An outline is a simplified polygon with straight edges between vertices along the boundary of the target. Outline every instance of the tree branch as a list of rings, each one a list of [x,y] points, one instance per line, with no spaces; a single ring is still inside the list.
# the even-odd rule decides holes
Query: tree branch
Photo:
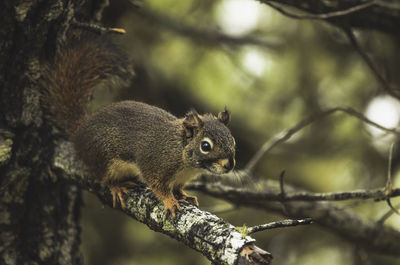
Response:
[[[272,190],[268,187],[264,190],[251,190],[244,188],[238,188],[217,183],[206,183],[203,181],[195,181],[185,186],[188,189],[197,190],[205,192],[210,191],[216,192],[219,194],[224,194],[227,196],[242,196],[247,199],[252,200],[262,200],[268,202],[279,202],[302,201],[339,201],[359,199],[372,199],[376,201],[386,200],[389,197],[396,197],[400,196],[400,188],[393,189],[388,195],[385,187],[369,190],[362,190],[364,189],[342,192],[316,193],[313,192],[301,191],[285,184],[285,193],[283,197],[280,190]],[[286,190],[289,186],[290,192]]]
[[[300,15],[289,12],[286,10],[276,5],[271,1],[262,1],[262,2],[276,10],[282,14],[289,17],[297,19],[313,19],[322,20],[331,18],[336,17],[348,15],[374,5],[377,3],[374,1],[367,2],[359,4],[344,10],[333,11],[331,12],[319,14],[314,14]]]
[[[98,34],[106,34],[108,33],[113,34],[117,34],[121,35],[126,34],[126,31],[124,29],[120,28],[113,28],[100,26],[96,24],[90,23],[76,21],[75,18],[70,25],[77,28],[87,29],[85,30],[91,31]]]
[[[262,191],[256,191],[226,186],[220,183],[196,182],[187,185],[187,189],[201,191],[207,194],[230,202],[239,206],[245,206],[279,213],[294,218],[301,218],[310,217],[317,223],[327,228],[340,235],[345,239],[372,251],[389,255],[399,256],[400,242],[400,232],[393,229],[380,223],[363,217],[343,208],[330,203],[316,201],[332,199],[337,200],[359,198],[363,199],[368,198],[385,199],[385,188],[372,191],[358,191],[343,193],[316,194],[296,191],[298,190],[285,184],[285,195],[284,199],[282,198],[278,181],[270,181],[268,186],[260,184]],[[395,189],[390,196],[400,196],[400,189]]]
[[[191,205],[184,205],[182,211],[177,213],[176,219],[163,219],[164,209],[163,205],[145,185],[138,184],[137,186],[129,190],[129,195],[124,198],[127,206],[122,212],[145,224],[152,230],[163,233],[202,253],[206,257],[215,264],[224,264],[228,265],[238,264],[239,260],[244,260],[249,259],[246,264],[269,264],[272,258],[271,254],[254,246],[255,240],[238,232],[233,226],[210,213],[201,210]],[[110,192],[99,184],[92,181],[84,166],[79,161],[75,161],[73,148],[69,142],[61,142],[56,146],[53,167],[65,180],[77,184],[86,189],[96,194],[103,202],[111,207],[112,201]],[[247,256],[242,253],[243,249],[247,249]],[[248,255],[249,248],[252,249],[252,255]],[[257,256],[258,259],[250,260],[252,256]]]
[[[294,226],[311,224],[313,220],[311,219],[313,218],[306,218],[304,219],[294,220],[288,219],[269,223],[248,228],[247,229],[247,234],[251,234],[271,229],[287,227]]]
[[[265,155],[272,149],[276,146],[288,140],[296,133],[305,127],[316,121],[334,113],[341,111],[362,121],[381,130],[392,133],[396,134],[400,134],[400,131],[396,129],[392,129],[384,127],[368,119],[364,115],[350,107],[335,107],[318,112],[313,114],[309,117],[301,121],[291,128],[283,131],[275,135],[263,144],[263,145],[257,152],[249,161],[245,168],[245,172],[249,173],[253,172],[254,168],[264,155]]]
[[[260,2],[268,5],[285,15],[297,19],[321,19],[341,28],[345,25],[350,28],[371,29],[388,33],[396,36],[400,34],[400,28],[397,26],[400,22],[399,10],[398,5],[394,6],[383,1],[376,0],[372,1],[356,0],[326,0],[328,1],[313,0],[257,0]],[[274,4],[285,5],[289,7],[293,7],[305,12],[309,13],[309,15],[296,15]]]
[[[377,80],[388,93],[396,98],[400,98],[400,91],[389,84],[381,74],[375,65],[372,61],[359,45],[355,36],[351,29],[351,28],[355,26],[348,22],[352,18],[346,19],[345,23],[341,22],[341,17],[351,15],[355,16],[354,13],[365,9],[374,6],[387,9],[396,10],[393,6],[386,6],[384,1],[375,0],[364,2],[360,2],[346,9],[342,10],[336,10],[329,12],[325,13],[311,14],[301,15],[290,12],[274,3],[274,0],[261,0],[261,2],[271,7],[279,12],[284,15],[291,18],[298,19],[305,19],[326,20],[330,19],[335,18],[336,27],[337,26],[344,29],[344,31],[351,43],[354,48],[365,62]],[[397,12],[400,8],[397,6]],[[373,22],[378,22],[374,20]],[[315,12],[309,11],[313,13]]]
[[[363,50],[360,46],[354,34],[350,28],[345,28],[344,31],[353,47],[361,57],[367,65],[376,79],[381,85],[386,92],[390,95],[397,98],[398,99],[400,99],[400,92],[399,90],[394,88],[390,85],[389,84],[381,74],[373,62],[370,58]]]

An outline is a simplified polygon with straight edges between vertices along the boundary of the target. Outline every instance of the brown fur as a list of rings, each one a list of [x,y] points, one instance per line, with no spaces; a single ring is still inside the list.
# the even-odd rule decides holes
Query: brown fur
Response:
[[[89,39],[83,42],[80,36],[73,36],[70,42],[62,46],[53,63],[45,66],[43,81],[44,91],[43,102],[51,122],[70,135],[79,156],[91,170],[95,178],[108,186],[112,192],[114,205],[118,194],[122,206],[126,205],[121,194],[127,192],[123,182],[130,177],[139,176],[164,204],[166,212],[170,212],[174,216],[176,211],[181,209],[178,201],[172,194],[175,190],[182,199],[198,205],[197,198],[187,195],[183,189],[184,184],[190,179],[208,170],[214,173],[226,173],[234,168],[235,142],[229,130],[226,126],[230,119],[230,114],[226,109],[216,117],[210,114],[200,115],[193,109],[185,117],[180,119],[159,108],[135,101],[123,101],[106,107],[91,115],[87,115],[86,106],[91,96],[93,87],[106,78],[118,73],[116,66],[119,54],[111,51],[98,39]],[[201,150],[204,139],[212,142],[212,150],[207,151]]]
[[[125,180],[128,172],[138,175],[165,204],[166,209],[175,215],[175,208],[180,209],[178,201],[172,195],[173,190],[180,191],[181,195],[197,203],[197,199],[183,193],[183,185],[189,180],[207,170],[217,173],[227,172],[234,167],[234,140],[229,130],[222,121],[209,114],[201,116],[192,110],[184,119],[179,119],[159,108],[135,101],[124,101],[109,105],[92,115],[82,123],[73,138],[78,154],[103,183],[110,184]],[[203,154],[200,150],[201,143],[205,137],[213,140],[214,146],[212,151],[208,154]]]
[[[97,85],[111,77],[118,76],[124,79],[133,73],[126,59],[126,57],[106,36],[102,36],[86,32],[83,33],[77,30],[71,30],[67,35],[67,41],[59,46],[52,62],[43,65],[41,82],[42,88],[42,103],[46,111],[46,116],[51,123],[59,128],[68,135],[72,134],[78,126],[80,122],[87,114],[87,106],[92,94],[93,88]]]

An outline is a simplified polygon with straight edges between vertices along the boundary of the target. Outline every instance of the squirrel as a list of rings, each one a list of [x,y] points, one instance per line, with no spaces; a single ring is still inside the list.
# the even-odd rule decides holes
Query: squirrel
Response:
[[[164,205],[164,216],[171,214],[173,218],[182,209],[180,203],[186,202],[199,206],[197,198],[186,193],[183,188],[187,181],[207,171],[217,174],[229,173],[235,167],[235,140],[227,126],[231,118],[229,112],[226,108],[216,116],[209,114],[200,115],[193,108],[182,118],[178,118],[163,109],[133,100],[114,103],[88,115],[87,107],[94,86],[110,77],[123,75],[125,64],[120,68],[123,55],[100,36],[91,35],[86,37],[80,32],[73,31],[67,35],[67,39],[55,54],[54,60],[44,66],[42,81],[43,90],[42,101],[49,121],[68,135],[73,143],[79,157],[87,166],[94,177],[110,189],[115,209],[118,196],[122,209],[126,207],[122,194],[127,192],[127,186],[136,185],[131,181],[126,181],[131,177],[139,177]],[[173,194],[178,194],[178,200]]]

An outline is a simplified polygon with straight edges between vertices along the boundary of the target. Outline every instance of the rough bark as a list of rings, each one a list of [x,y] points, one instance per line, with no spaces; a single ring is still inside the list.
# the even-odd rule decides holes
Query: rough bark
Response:
[[[44,56],[50,56],[57,40],[62,37],[66,24],[71,18],[75,10],[79,8],[79,2],[43,1],[0,1],[0,8],[0,77],[0,228],[0,264],[81,264],[81,259],[79,251],[80,231],[78,223],[81,192],[76,186],[58,180],[48,173],[48,167],[53,149],[51,131],[42,120],[42,112],[39,101],[40,93],[37,85],[40,77],[40,63]]]

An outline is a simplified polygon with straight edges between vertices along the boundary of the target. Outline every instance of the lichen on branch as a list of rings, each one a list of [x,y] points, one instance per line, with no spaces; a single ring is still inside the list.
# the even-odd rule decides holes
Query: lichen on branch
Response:
[[[262,259],[253,259],[251,255],[244,256],[240,255],[243,248],[247,246],[254,246],[255,240],[238,232],[235,227],[216,216],[191,205],[183,205],[181,213],[179,211],[174,219],[170,217],[164,219],[164,206],[146,186],[139,184],[129,190],[129,195],[125,195],[126,209],[121,209],[124,213],[145,224],[152,230],[163,233],[202,253],[206,257],[215,264],[224,264],[229,265],[238,264],[239,259],[248,258],[248,264],[268,264],[272,257],[268,252],[254,248]],[[70,143],[64,141],[57,144],[55,151],[53,169],[58,175],[96,194],[102,202],[110,206],[112,205],[112,199],[109,190],[97,183],[91,180],[87,171],[81,162],[75,160],[74,150]]]

